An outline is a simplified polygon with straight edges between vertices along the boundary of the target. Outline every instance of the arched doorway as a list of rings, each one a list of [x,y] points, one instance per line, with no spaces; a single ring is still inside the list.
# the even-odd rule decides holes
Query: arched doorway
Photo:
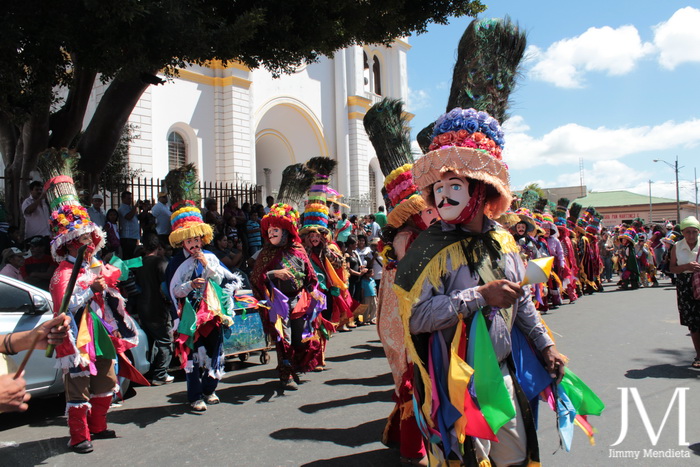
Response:
[[[299,102],[288,99],[275,99],[266,105],[257,113],[261,115],[257,121],[256,132],[256,170],[257,184],[263,186],[263,199],[269,195],[276,197],[280,185],[282,172],[289,164],[302,163],[315,156],[327,156],[328,152],[319,121],[308,108]]]

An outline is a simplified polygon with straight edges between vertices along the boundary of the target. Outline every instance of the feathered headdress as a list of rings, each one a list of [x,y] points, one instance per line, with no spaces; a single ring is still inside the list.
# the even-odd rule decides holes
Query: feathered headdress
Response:
[[[179,168],[171,170],[165,177],[165,183],[171,199],[173,201],[171,219],[172,230],[169,236],[169,242],[174,247],[179,247],[186,238],[202,237],[203,244],[209,244],[213,238],[213,230],[211,226],[204,222],[201,212],[198,206],[201,199],[198,183],[197,169],[194,164],[186,164]]]
[[[535,208],[540,198],[538,193],[534,190],[527,190],[522,193],[520,207],[533,211]]]
[[[318,232],[324,234],[328,234],[329,210],[326,203],[329,195],[337,195],[336,191],[331,189],[329,185],[331,175],[338,162],[328,157],[315,157],[306,162],[306,167],[314,173],[314,181],[308,192],[308,198],[302,218],[302,227],[299,233],[304,234],[312,232]]]
[[[413,180],[412,172],[413,164],[413,156],[411,152],[409,130],[403,109],[402,100],[386,98],[369,108],[363,120],[366,132],[375,150],[382,172],[385,177],[384,186],[390,207],[387,217],[387,224],[398,229],[404,224],[408,218],[426,208],[426,204]]]
[[[44,189],[52,213],[48,220],[53,238],[51,242],[51,254],[57,262],[61,262],[67,255],[67,244],[86,233],[90,233],[95,253],[105,245],[105,235],[101,228],[91,221],[86,209],[80,203],[73,178],[80,157],[77,153],[64,149],[60,150],[50,149],[40,155],[37,164],[40,172],[45,180]]]
[[[568,209],[569,202],[569,198],[561,197],[557,202],[556,209],[555,207],[554,214],[555,218],[566,218]]]
[[[314,172],[303,164],[298,163],[286,167],[283,172],[279,192],[277,197],[278,203],[291,205],[293,207],[300,206],[307,192],[311,186],[314,180]]]
[[[486,112],[500,122],[504,122],[508,117],[509,96],[514,88],[519,75],[518,68],[526,47],[526,35],[506,16],[504,19],[484,19],[472,21],[465,31],[458,46],[456,63],[454,68],[450,95],[447,103],[446,112],[456,107],[475,109]],[[422,151],[427,152],[431,142],[433,123],[419,133],[417,139]]]

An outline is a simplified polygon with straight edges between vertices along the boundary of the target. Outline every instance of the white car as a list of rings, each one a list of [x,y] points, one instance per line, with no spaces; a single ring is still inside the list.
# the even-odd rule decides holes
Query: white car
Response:
[[[0,275],[0,334],[30,330],[53,317],[53,305],[51,295],[46,291],[20,281]],[[35,397],[47,396],[62,393],[64,389],[62,371],[54,367],[56,363],[55,358],[46,358],[44,350],[35,350],[26,367],[24,377],[27,383],[27,390]],[[138,371],[144,374],[149,371],[150,365],[147,352],[149,347],[147,337],[143,330],[138,327],[139,341],[138,346],[127,351],[127,355]],[[130,381],[120,377],[119,382],[123,396],[130,385]],[[27,351],[23,351],[14,356],[9,357],[19,366]]]

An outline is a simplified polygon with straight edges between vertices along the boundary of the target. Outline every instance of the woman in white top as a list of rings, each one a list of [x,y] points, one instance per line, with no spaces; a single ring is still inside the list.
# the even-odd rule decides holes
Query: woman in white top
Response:
[[[692,368],[700,368],[700,300],[694,300],[693,293],[692,277],[694,272],[700,271],[700,264],[698,260],[698,235],[700,231],[700,223],[695,217],[691,216],[684,219],[680,225],[682,234],[684,238],[676,243],[671,251],[670,272],[677,275],[676,283],[677,299],[681,325],[688,326],[696,353],[696,355],[692,364]]]

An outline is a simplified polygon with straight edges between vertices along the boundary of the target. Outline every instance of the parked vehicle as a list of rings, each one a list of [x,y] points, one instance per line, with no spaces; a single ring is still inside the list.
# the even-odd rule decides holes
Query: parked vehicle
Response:
[[[53,305],[51,295],[46,291],[20,281],[0,275],[0,334],[29,330],[53,317]],[[56,363],[55,358],[47,358],[44,351],[35,351],[30,358],[26,368],[24,377],[27,383],[27,390],[35,397],[40,397],[58,394],[64,391],[62,371],[54,367]],[[138,327],[139,343],[137,347],[129,350],[127,354],[137,370],[143,374],[149,370],[150,366],[148,355],[148,340],[143,330]],[[125,394],[130,385],[130,381],[123,378],[119,378],[122,394]],[[11,357],[18,366],[23,359],[26,351]]]

